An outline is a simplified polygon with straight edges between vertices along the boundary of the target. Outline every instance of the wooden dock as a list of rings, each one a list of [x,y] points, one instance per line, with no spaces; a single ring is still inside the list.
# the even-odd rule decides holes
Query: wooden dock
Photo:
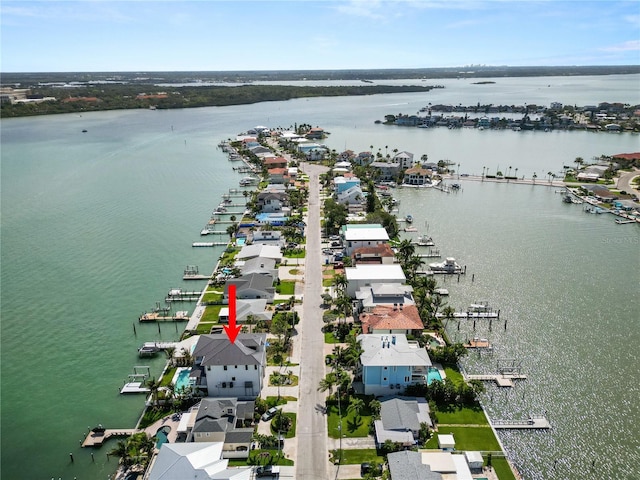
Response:
[[[227,246],[229,242],[193,242],[191,247],[208,247],[223,246]]]
[[[493,312],[454,312],[453,318],[462,319],[495,319],[500,318],[500,311],[498,310],[497,312],[491,311]],[[437,318],[445,318],[445,315],[441,313],[437,313]]]
[[[491,381],[495,382],[497,386],[502,387],[514,387],[514,380],[524,380],[528,377],[523,374],[488,374],[486,375],[467,375],[465,379],[470,380]]]
[[[490,422],[495,429],[550,429],[552,424],[542,415],[531,415],[528,419],[522,420],[494,420]]]
[[[475,338],[462,345],[466,348],[471,349],[486,349],[491,348],[491,344],[490,343],[487,339],[479,338]]]
[[[112,437],[128,437],[138,432],[138,430],[134,429],[106,429],[103,431],[97,431],[99,432],[90,431],[86,438],[82,443],[82,447],[100,447],[107,440]]]
[[[146,313],[142,314],[139,318],[139,322],[143,323],[146,322],[171,321],[188,321],[190,317],[189,316],[188,311],[178,311],[175,315],[167,316],[162,314],[158,312]]]

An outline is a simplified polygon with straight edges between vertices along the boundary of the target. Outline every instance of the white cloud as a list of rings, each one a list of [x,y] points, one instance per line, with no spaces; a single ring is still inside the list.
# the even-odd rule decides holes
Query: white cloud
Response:
[[[339,5],[336,9],[340,14],[362,17],[380,21],[386,17],[380,11],[382,5],[380,0],[350,0],[347,4]]]
[[[630,41],[622,42],[622,43],[605,47],[602,47],[598,50],[608,52],[617,52],[636,51],[640,51],[640,40],[632,40]]]

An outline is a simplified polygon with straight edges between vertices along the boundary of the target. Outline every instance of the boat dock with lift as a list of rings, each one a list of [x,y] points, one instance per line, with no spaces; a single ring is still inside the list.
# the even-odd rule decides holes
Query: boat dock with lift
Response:
[[[135,429],[105,429],[100,426],[91,429],[81,446],[84,448],[87,447],[100,447],[107,439],[114,437],[128,437],[139,431]]]
[[[183,280],[209,280],[211,277],[211,275],[204,275],[199,273],[198,266],[189,265],[185,269],[183,273]]]
[[[191,247],[208,247],[223,246],[227,246],[229,242],[193,242]]]
[[[202,293],[201,291],[184,291],[180,288],[173,288],[175,289],[170,289],[165,300],[166,304],[167,303],[178,301],[198,301]]]
[[[146,380],[150,378],[150,366],[133,366],[134,373],[128,375],[129,381],[124,384],[120,391],[120,394],[148,393],[150,389],[145,386]]]

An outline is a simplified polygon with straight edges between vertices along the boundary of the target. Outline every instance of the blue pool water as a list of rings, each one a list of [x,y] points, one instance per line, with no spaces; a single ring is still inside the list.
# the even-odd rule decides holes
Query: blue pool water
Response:
[[[156,448],[160,449],[160,446],[164,443],[168,443],[168,438],[167,436],[170,430],[170,427],[166,426],[164,426],[160,428],[156,434],[157,441],[156,442]]]
[[[241,237],[236,239],[236,245],[239,246],[244,246],[246,241],[246,239]]]
[[[431,384],[434,381],[441,381],[442,379],[439,370],[433,367],[429,367],[427,381],[427,385]]]
[[[186,368],[179,371],[177,375],[175,382],[175,389],[178,390],[182,388],[187,388],[190,384],[190,377],[189,377],[191,369]]]

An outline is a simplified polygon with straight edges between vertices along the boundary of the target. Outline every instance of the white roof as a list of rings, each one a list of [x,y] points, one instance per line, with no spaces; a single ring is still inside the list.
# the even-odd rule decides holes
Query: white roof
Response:
[[[370,240],[377,241],[379,240],[384,241],[388,241],[389,237],[387,232],[384,227],[380,226],[381,227],[368,228],[364,228],[348,229],[344,232],[344,236],[346,241],[363,241]]]
[[[280,260],[282,257],[280,247],[272,245],[254,244],[252,245],[248,245],[243,247],[236,257],[238,259],[245,259],[255,257],[271,258],[273,259]]]
[[[455,446],[455,440],[453,435],[451,434],[439,434],[438,437],[438,441],[440,448],[454,448]]]
[[[457,470],[451,452],[445,452],[434,450],[424,451],[426,450],[421,450],[422,457],[421,460],[424,465],[429,465],[432,471],[443,473],[453,473]]]
[[[426,367],[431,366],[431,361],[426,350],[420,347],[416,344],[409,344],[404,334],[361,334],[356,338],[361,344],[363,351],[360,360],[363,366],[419,366]]]
[[[381,283],[378,281],[398,280],[404,283],[406,279],[404,272],[399,264],[378,264],[374,265],[364,264],[359,264],[354,267],[349,267],[345,268],[345,274],[347,281],[356,280],[368,280],[372,283]]]
[[[453,454],[452,459],[455,465],[456,470],[456,474],[457,480],[473,480],[473,478],[466,460],[465,455],[459,454]]]

